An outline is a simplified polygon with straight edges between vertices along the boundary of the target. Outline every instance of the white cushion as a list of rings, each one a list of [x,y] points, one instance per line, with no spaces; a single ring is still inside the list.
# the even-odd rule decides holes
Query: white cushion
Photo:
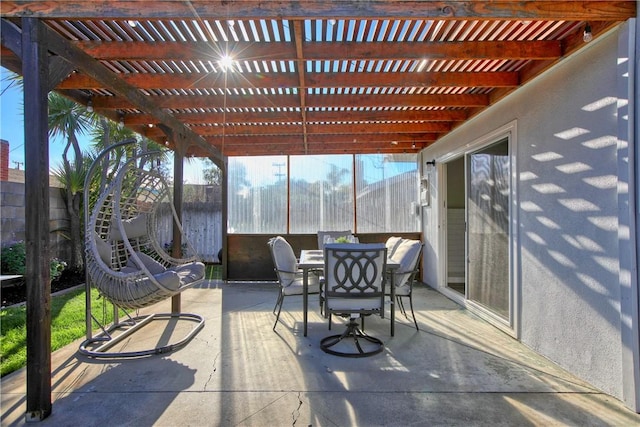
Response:
[[[144,253],[136,252],[138,256],[145,265],[149,271],[158,282],[170,290],[177,290],[182,285],[188,284],[203,278],[205,274],[205,267],[203,263],[199,262],[192,262],[166,269],[158,262]],[[136,267],[132,257],[128,261],[127,266],[123,267],[119,272],[129,274],[141,271]]]
[[[130,239],[145,236],[147,233],[147,214],[140,214],[132,218],[121,221],[127,238]],[[115,219],[111,222],[110,239],[113,240],[124,240],[117,223]]]
[[[394,236],[390,237],[389,237],[385,244],[385,245],[387,249],[387,257],[391,259],[393,255],[403,239],[401,237]]]
[[[168,271],[174,271],[178,274],[180,282],[183,285],[195,282],[204,278],[205,272],[205,265],[200,262],[190,262],[190,263],[179,265],[168,269]]]
[[[358,298],[357,300],[353,299],[345,299],[331,298],[327,300],[328,308],[333,311],[345,310],[345,312],[351,312],[358,309],[369,310],[381,309],[381,300],[378,296],[377,298]]]
[[[290,244],[280,235],[269,240],[269,245],[271,249],[275,267],[279,272],[277,273],[284,295],[303,295],[303,272],[297,267],[297,260]],[[308,272],[308,293],[319,293],[320,284],[320,278],[315,274]]]
[[[135,252],[135,253],[143,264],[152,275],[155,275],[164,272],[166,269],[162,264],[146,254],[141,252]],[[136,265],[133,257],[129,257],[127,264],[127,267],[130,267],[140,269],[141,267]]]
[[[290,286],[296,279],[296,274],[298,271],[296,258],[292,248],[288,242],[281,236],[276,236],[271,242],[272,252],[276,269],[281,271],[278,273],[281,280],[281,285],[284,287]]]
[[[402,239],[400,243],[393,254],[390,258],[394,261],[398,262],[400,266],[394,274],[394,286],[399,287],[405,285],[410,277],[410,272],[414,269],[417,264],[422,244],[417,240]]]
[[[153,276],[160,284],[169,289],[173,291],[178,290],[180,286],[180,278],[177,272],[169,270],[167,270],[158,274],[154,274]]]
[[[111,245],[104,240],[94,231],[94,239],[96,243],[96,247],[100,257],[107,266],[111,267],[112,255],[112,249]]]
[[[303,295],[303,279],[302,272],[296,274],[296,277],[288,286],[283,288],[284,295]],[[310,273],[308,277],[308,293],[311,294],[319,293],[320,289],[318,276]]]

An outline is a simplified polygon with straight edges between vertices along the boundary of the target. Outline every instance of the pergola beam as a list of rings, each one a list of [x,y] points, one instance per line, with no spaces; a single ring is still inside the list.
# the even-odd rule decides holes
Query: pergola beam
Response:
[[[332,111],[311,111],[306,113],[307,122],[366,121],[372,122],[377,121],[463,121],[467,119],[467,113],[463,110],[399,110],[372,111],[366,110]],[[230,127],[236,124],[248,124],[257,122],[267,124],[299,122],[299,115],[294,112],[232,112],[224,114],[220,112],[208,112],[206,113],[174,113],[175,117],[183,123],[195,124],[202,123],[221,125],[226,122]],[[146,125],[153,122],[153,117],[147,114],[130,114],[125,116],[125,125]]]
[[[338,107],[464,107],[486,107],[489,103],[489,96],[485,94],[428,94],[420,93],[406,94],[367,94],[349,95],[343,94],[323,95],[311,94],[306,96],[306,104],[307,108]],[[276,95],[262,95],[250,97],[238,95],[226,95],[226,108],[300,108],[298,95],[278,94]],[[161,108],[180,109],[205,108],[222,108],[224,104],[223,96],[211,95],[195,95],[189,96],[167,95],[158,98],[156,105]],[[134,109],[137,107],[125,98],[118,96],[94,96],[92,100],[95,109]]]
[[[342,133],[363,134],[384,134],[407,133],[426,132],[445,133],[451,131],[451,125],[447,122],[433,122],[385,123],[375,123],[331,124],[316,124],[310,123],[306,125],[309,136],[316,134],[338,134]],[[215,136],[228,138],[235,137],[261,137],[267,135],[301,135],[302,124],[276,124],[268,126],[235,125],[225,126],[223,131],[223,126],[214,127],[206,126],[192,128],[202,136]],[[147,131],[147,136],[154,137],[164,134],[156,126]]]
[[[336,19],[374,19],[378,18],[407,19],[416,18],[451,19],[562,20],[625,20],[635,15],[635,2],[631,1],[512,1],[412,1],[408,0],[386,1],[365,1],[349,2],[337,0],[293,0],[265,1],[173,0],[155,1],[152,8],[149,0],[95,0],[90,2],[79,0],[52,0],[36,4],[28,0],[3,0],[0,4],[0,14],[11,17],[60,18],[137,19],[143,12],[146,19],[174,19],[178,18],[199,19],[224,19],[229,16],[241,16],[247,19],[266,19],[277,17],[288,19],[316,19],[330,17]]]
[[[529,59],[533,60],[556,59],[562,55],[561,44],[556,41],[507,41],[421,42],[380,42],[365,44],[354,42],[299,42],[299,55],[296,40],[296,48],[289,44],[234,42],[156,42],[152,43],[135,41],[131,42],[107,42],[82,41],[73,43],[79,48],[99,60],[151,61],[156,60],[168,60],[185,61],[210,57],[210,61],[217,61],[223,52],[231,56],[238,61],[271,61],[326,60],[341,60],[348,56],[353,60],[366,60],[447,59],[472,60],[495,59]],[[294,30],[294,37],[305,37],[301,28]],[[294,21],[294,29],[297,22],[299,27],[300,21]]]
[[[174,134],[174,143],[178,145],[184,145],[185,149],[190,145],[202,145],[203,148],[212,150],[211,155],[222,163],[222,154],[213,147],[210,147],[201,137],[154,103],[151,99],[139,92],[137,88],[106,68],[99,62],[80,50],[56,33],[43,25],[43,31],[46,37],[48,50],[74,65],[93,80],[100,83],[101,87],[105,87],[125,98],[137,108],[153,116],[159,123],[163,124],[172,130]]]
[[[519,83],[519,75],[515,72],[476,72],[472,73],[458,72],[391,73],[377,72],[337,73],[305,73],[305,87],[310,88],[345,88],[357,86],[380,87],[450,87],[455,86],[478,87],[517,87]],[[251,90],[261,88],[267,89],[276,87],[300,88],[299,72],[275,73],[259,75],[243,75],[237,76],[233,73],[221,73],[147,74],[136,73],[118,75],[122,82],[130,86],[148,90],[180,88],[187,87],[191,89],[242,89]],[[61,83],[58,89],[101,89],[105,84],[92,75],[76,73]]]

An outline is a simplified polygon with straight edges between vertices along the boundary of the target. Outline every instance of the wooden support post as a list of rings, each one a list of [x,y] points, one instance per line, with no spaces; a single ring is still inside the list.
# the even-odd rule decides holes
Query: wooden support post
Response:
[[[222,269],[222,279],[226,280],[228,277],[228,230],[227,226],[228,222],[228,159],[226,156],[223,161],[218,165],[222,170],[221,194],[222,202],[222,256],[220,260]]]
[[[51,395],[51,305],[49,221],[49,160],[48,137],[48,58],[42,22],[35,18],[22,18],[22,66],[24,89],[25,155],[26,267],[26,318],[27,340],[26,395],[26,421],[39,421],[49,416],[52,410]]]
[[[182,223],[184,183],[183,185],[184,169],[184,157],[180,150],[176,150],[174,157],[174,188],[173,203],[180,223]],[[173,223],[173,243],[172,250],[175,257],[182,257],[182,236],[178,227]],[[181,309],[181,294],[179,293],[172,297],[171,309],[172,313],[180,313]]]

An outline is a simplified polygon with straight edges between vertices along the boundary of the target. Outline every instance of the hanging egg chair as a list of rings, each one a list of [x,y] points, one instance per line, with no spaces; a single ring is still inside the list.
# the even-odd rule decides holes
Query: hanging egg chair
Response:
[[[171,189],[161,173],[151,167],[159,152],[148,152],[133,157],[121,163],[116,171],[110,171],[113,178],[108,182],[102,184],[103,189],[91,207],[85,194],[85,244],[87,279],[87,340],[80,346],[80,352],[93,357],[133,357],[166,352],[181,346],[191,339],[204,324],[202,316],[186,313],[154,314],[146,316],[129,317],[121,324],[118,319],[117,309],[139,310],[172,297],[202,282],[205,277],[205,268],[187,239],[171,199]],[[192,331],[182,341],[156,348],[131,352],[107,352],[118,341],[111,332],[125,327],[127,336],[133,334],[132,329],[145,324],[152,320],[166,317],[187,319],[196,323]],[[91,311],[90,287],[96,288],[101,296],[113,304],[115,321],[110,328],[104,328]],[[174,233],[182,242],[176,251],[172,242],[159,242],[159,224],[168,224],[167,215],[173,220]],[[125,141],[105,149],[94,162],[90,169],[84,187],[89,188],[91,176],[108,152],[135,141]],[[92,332],[94,321],[100,325],[103,333],[94,337]],[[96,348],[95,343],[102,344]]]

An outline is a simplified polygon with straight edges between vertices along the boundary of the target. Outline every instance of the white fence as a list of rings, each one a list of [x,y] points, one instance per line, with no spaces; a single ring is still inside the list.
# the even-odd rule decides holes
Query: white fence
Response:
[[[211,203],[192,202],[190,203],[184,203],[182,223],[184,230],[190,243],[205,262],[219,262],[218,253],[222,247],[222,212],[218,209],[214,209]],[[167,245],[172,242],[172,221],[171,214],[167,211],[158,217],[159,242]]]

